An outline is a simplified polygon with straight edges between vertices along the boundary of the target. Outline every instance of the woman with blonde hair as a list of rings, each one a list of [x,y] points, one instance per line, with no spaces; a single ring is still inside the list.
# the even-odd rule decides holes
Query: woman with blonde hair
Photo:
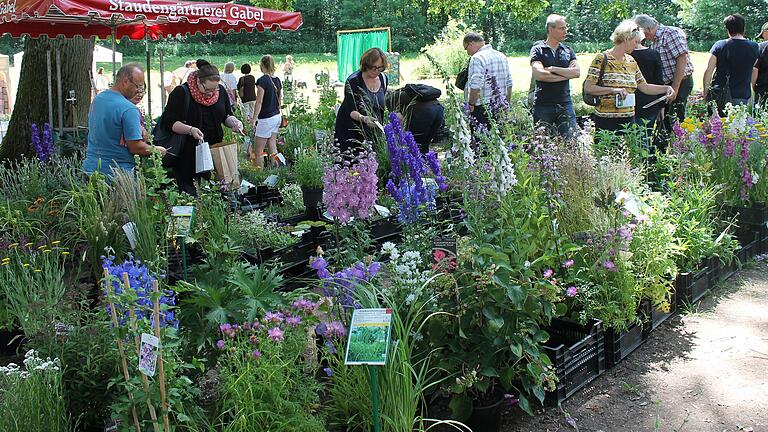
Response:
[[[630,55],[636,46],[643,34],[634,21],[630,20],[624,20],[618,25],[611,36],[611,41],[615,44],[613,48],[597,55],[591,63],[584,85],[584,91],[589,94],[600,96],[600,101],[596,107],[593,116],[596,129],[601,130],[620,131],[631,124],[635,115],[635,97],[634,93],[637,89],[648,95],[665,95],[669,98],[674,92],[671,86],[648,84],[642,74],[634,58]],[[606,63],[601,77],[601,71],[604,62]],[[602,78],[602,83],[598,85],[599,78]]]
[[[225,64],[224,71],[221,75],[221,83],[223,84],[230,99],[231,104],[234,106],[236,102],[237,98],[237,87],[238,81],[234,74],[235,65],[232,61]]]
[[[261,169],[264,165],[264,150],[266,146],[269,151],[269,156],[279,163],[276,141],[277,135],[282,119],[280,110],[282,99],[281,93],[282,85],[280,79],[274,76],[276,70],[274,59],[271,55],[264,55],[260,61],[260,68],[263,74],[256,82],[256,97],[253,116],[255,124],[254,136],[255,135],[254,145],[251,149],[250,157],[253,164]]]

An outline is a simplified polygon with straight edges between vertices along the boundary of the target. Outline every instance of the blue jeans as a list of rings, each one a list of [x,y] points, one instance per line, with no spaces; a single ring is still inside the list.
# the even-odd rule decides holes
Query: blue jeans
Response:
[[[552,105],[534,105],[533,112],[533,118],[535,123],[541,123],[549,126],[561,136],[571,136],[577,127],[573,103],[570,101],[560,104]]]

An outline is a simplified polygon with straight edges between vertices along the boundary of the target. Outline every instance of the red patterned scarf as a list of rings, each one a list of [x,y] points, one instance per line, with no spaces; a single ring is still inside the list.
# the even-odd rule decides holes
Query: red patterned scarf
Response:
[[[190,73],[187,81],[189,86],[190,93],[196,102],[204,106],[212,106],[218,101],[219,97],[219,92],[218,85],[216,90],[209,96],[199,90],[198,83],[198,75],[197,71]]]

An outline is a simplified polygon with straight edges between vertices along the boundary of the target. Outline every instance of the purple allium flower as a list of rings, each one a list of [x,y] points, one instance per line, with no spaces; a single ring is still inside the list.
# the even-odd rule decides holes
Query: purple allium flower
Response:
[[[282,330],[278,327],[275,327],[269,330],[268,331],[268,336],[271,340],[276,342],[284,340],[284,334]]]
[[[323,370],[329,378],[333,376],[333,370],[331,368],[327,367],[325,368],[323,368]]]
[[[575,297],[578,293],[578,288],[575,286],[571,286],[567,288],[566,292],[566,296],[569,297]]]
[[[218,340],[216,343],[216,347],[220,350],[222,350],[224,349],[226,344],[224,340]]]
[[[612,272],[616,272],[617,270],[615,263],[611,260],[605,260],[602,265],[607,270]]]
[[[259,359],[261,356],[261,352],[258,350],[254,350],[252,353],[252,357],[255,359]]]
[[[563,268],[570,268],[574,265],[574,261],[573,259],[569,259],[565,261],[564,261],[562,265]]]
[[[551,269],[546,269],[543,273],[543,277],[547,279],[549,279],[554,273],[555,272]]]

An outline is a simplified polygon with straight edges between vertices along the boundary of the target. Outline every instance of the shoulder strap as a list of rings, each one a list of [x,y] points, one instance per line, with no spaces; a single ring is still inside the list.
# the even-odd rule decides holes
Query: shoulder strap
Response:
[[[601,86],[602,86],[604,82],[603,80],[606,67],[608,60],[607,55],[604,51],[603,56],[603,60],[598,78],[596,85]]]

